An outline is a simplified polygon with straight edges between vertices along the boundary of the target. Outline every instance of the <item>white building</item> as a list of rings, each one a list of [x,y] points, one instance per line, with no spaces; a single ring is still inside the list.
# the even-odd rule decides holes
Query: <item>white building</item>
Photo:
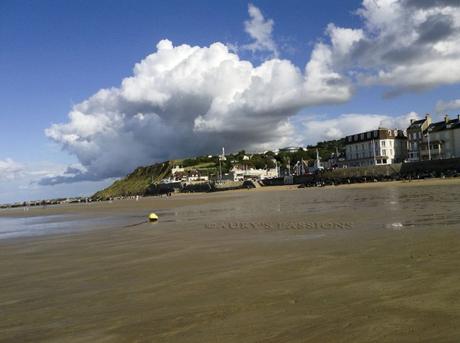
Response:
[[[205,182],[209,181],[209,177],[206,175],[202,175],[197,171],[193,171],[195,172],[191,172],[186,178],[186,182]]]
[[[262,180],[268,178],[273,178],[278,177],[279,173],[278,172],[278,168],[262,169],[250,168],[246,166],[234,166],[230,171],[230,177],[235,181],[243,181],[247,179],[253,179]]]
[[[451,120],[446,114],[443,121],[432,123],[431,118],[428,114],[424,119],[417,121],[413,121],[407,130],[408,132],[408,146],[409,156],[408,160],[414,162],[414,161],[433,160],[455,158],[460,158],[460,115]]]
[[[179,173],[184,173],[185,171],[185,169],[183,167],[179,166],[175,166],[171,169],[171,173],[173,177],[174,176]]]
[[[308,149],[303,147],[297,146],[289,146],[287,147],[281,148],[277,151],[279,152],[283,152],[294,153],[300,151],[298,150],[307,151]]]
[[[209,181],[209,177],[206,175],[201,174],[198,170],[185,170],[185,168],[178,166],[174,166],[171,170],[171,177],[167,179],[162,180],[162,183],[179,182],[177,181],[184,182],[200,182]]]
[[[375,165],[383,165],[402,162],[406,158],[407,150],[407,138],[402,130],[393,129],[379,128],[379,129],[348,136],[345,138],[346,148],[346,163],[348,167],[366,166]]]

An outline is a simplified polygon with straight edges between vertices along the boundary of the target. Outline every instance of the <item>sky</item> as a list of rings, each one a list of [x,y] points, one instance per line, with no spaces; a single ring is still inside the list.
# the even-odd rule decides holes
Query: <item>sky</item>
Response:
[[[224,146],[228,152],[240,150],[259,151],[289,145],[305,145],[383,126],[405,128],[410,120],[431,113],[436,120],[445,114],[455,115],[460,111],[460,2],[456,0],[422,0],[220,1],[59,1],[16,1],[2,0],[0,6],[0,203],[58,197],[90,195],[138,167],[169,159],[205,154],[215,154]]]

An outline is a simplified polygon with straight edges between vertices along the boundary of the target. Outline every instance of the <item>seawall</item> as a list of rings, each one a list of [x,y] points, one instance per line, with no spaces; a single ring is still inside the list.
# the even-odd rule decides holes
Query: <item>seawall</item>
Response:
[[[435,160],[374,166],[345,168],[323,171],[316,174],[287,177],[282,177],[264,180],[263,184],[269,186],[292,184],[301,184],[310,185],[318,183],[334,184],[341,183],[393,180],[413,178],[420,178],[445,175],[450,176],[455,176],[460,173],[460,157],[455,159]]]

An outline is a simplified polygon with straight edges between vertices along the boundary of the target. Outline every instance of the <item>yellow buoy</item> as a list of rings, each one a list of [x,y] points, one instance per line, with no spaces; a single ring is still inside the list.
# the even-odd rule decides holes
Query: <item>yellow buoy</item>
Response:
[[[148,217],[150,222],[156,221],[158,220],[158,216],[154,213],[150,213]]]

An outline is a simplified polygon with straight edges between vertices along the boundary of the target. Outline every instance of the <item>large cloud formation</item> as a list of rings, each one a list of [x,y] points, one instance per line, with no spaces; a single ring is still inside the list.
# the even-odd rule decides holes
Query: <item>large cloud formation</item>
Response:
[[[292,141],[295,131],[287,119],[301,108],[309,105],[342,102],[349,99],[351,91],[345,80],[331,69],[329,52],[321,49],[315,51],[303,72],[287,60],[272,59],[256,67],[229,51],[225,45],[218,43],[205,47],[182,45],[174,47],[170,41],[162,40],[157,45],[157,50],[135,66],[133,76],[123,80],[119,88],[103,89],[87,100],[75,106],[69,114],[69,123],[55,124],[46,130],[46,135],[63,146],[65,150],[77,156],[85,171],[55,179],[59,182],[94,180],[123,175],[137,166],[167,159],[218,151],[222,145],[231,150],[244,148],[251,149],[263,149]]]
[[[350,99],[353,87],[378,84],[390,86],[389,95],[459,82],[460,78],[460,9],[458,1],[440,0],[365,0],[357,13],[364,20],[361,28],[342,28],[330,23],[326,29],[327,41],[317,43],[313,48],[309,61],[302,70],[287,60],[271,58],[256,66],[240,58],[222,43],[215,43],[207,47],[184,45],[174,46],[168,39],[157,43],[157,50],[136,65],[132,76],[123,80],[118,88],[104,89],[71,109],[68,123],[52,125],[45,134],[79,159],[81,167],[68,169],[65,174],[57,178],[41,180],[43,184],[95,180],[124,175],[137,166],[168,159],[200,154],[216,153],[222,145],[230,151],[240,149],[260,150],[292,143],[302,139],[289,120],[301,109],[310,106],[343,102]],[[254,41],[249,47],[255,51],[267,51],[276,56],[279,52],[272,36],[273,20],[265,18],[255,6],[249,5],[250,19],[244,27]],[[377,118],[367,116],[367,122],[376,122]],[[337,121],[337,132],[344,133]]]

